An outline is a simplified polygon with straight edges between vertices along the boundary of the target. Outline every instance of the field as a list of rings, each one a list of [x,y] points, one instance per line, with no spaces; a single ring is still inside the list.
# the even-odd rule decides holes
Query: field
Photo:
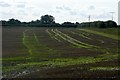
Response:
[[[15,27],[11,28],[9,27],[7,28],[3,28],[3,42],[2,46],[3,50],[2,59],[2,66],[3,64],[2,70],[3,78],[118,78],[120,74],[120,65],[118,64],[120,60],[119,57],[120,49],[120,45],[118,42],[120,41],[118,33],[120,29],[114,29],[116,28],[108,29],[89,29],[69,28],[45,28],[25,27],[18,27],[20,28]]]

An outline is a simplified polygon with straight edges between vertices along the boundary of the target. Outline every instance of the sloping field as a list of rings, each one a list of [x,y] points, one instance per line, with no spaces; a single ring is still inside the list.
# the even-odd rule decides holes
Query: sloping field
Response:
[[[108,37],[98,34],[99,33],[103,33],[102,31],[87,29],[67,28],[31,28],[23,27],[25,28],[20,27],[22,28],[3,28],[3,58],[1,59],[3,62],[3,68],[2,66],[3,72],[3,78],[109,78],[117,78],[119,77],[120,65],[118,64],[119,60],[118,55],[119,57],[119,50],[120,50],[119,46],[120,46],[118,38],[114,38]],[[120,35],[109,34],[109,30],[107,34],[116,37]],[[107,33],[107,28],[106,31]]]

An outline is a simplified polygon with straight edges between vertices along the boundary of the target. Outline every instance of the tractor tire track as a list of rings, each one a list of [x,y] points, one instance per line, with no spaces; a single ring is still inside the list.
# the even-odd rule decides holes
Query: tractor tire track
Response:
[[[57,35],[58,34],[59,37],[73,45],[77,47],[78,48],[85,48],[90,50],[94,50],[98,51],[98,50],[105,53],[109,53],[109,49],[107,48],[103,48],[99,46],[95,46],[90,44],[85,43],[73,38],[70,36],[56,29],[54,29],[54,31]]]

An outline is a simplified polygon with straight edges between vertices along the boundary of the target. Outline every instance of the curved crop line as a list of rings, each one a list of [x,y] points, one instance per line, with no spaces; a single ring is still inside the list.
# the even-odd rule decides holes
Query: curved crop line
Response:
[[[68,39],[64,37],[60,34],[56,32],[58,35],[60,37],[64,40],[76,46],[82,48],[80,47],[86,48],[90,48],[85,46],[84,46],[77,43],[73,41],[71,40],[73,39]]]
[[[35,33],[33,32],[30,34],[33,36],[28,36],[30,35],[26,33],[28,32],[24,31],[23,34],[23,44],[28,48],[28,52],[29,52],[31,56],[33,53],[39,53],[40,54],[43,49],[46,53],[50,53],[51,50],[54,50],[52,49],[50,49],[50,48],[39,43],[39,41]]]
[[[58,34],[58,36],[62,38],[64,40],[76,46],[82,48],[80,47],[86,48],[90,48],[83,45],[81,45],[75,42],[70,38],[67,37],[63,35],[57,31],[56,32],[55,30],[56,34]]]
[[[39,44],[39,41],[35,33],[33,32],[34,37],[37,43]]]
[[[60,42],[62,42],[59,38],[59,36],[52,28],[51,31],[52,32],[54,33],[54,37]]]
[[[29,51],[30,55],[32,55],[32,51],[28,44],[29,44],[29,41],[27,40],[29,36],[26,35],[26,32],[29,30],[25,30],[23,33],[23,43],[28,49],[28,53]]]
[[[99,50],[106,53],[110,53],[108,48],[104,48],[97,46],[96,46],[89,44],[79,41],[78,40],[71,37],[66,34],[62,33],[63,32],[56,30],[58,29],[53,30],[57,33],[58,33],[59,37],[60,37],[64,40],[78,47],[79,48],[86,48],[95,50]]]
[[[83,34],[79,34],[72,31],[71,32],[71,33],[82,37],[87,39],[92,40],[92,39],[87,36]]]
[[[28,48],[28,52],[29,52],[31,56],[33,53],[32,49],[33,51],[33,47],[35,47],[35,45],[38,45],[39,47],[39,41],[35,33],[33,32],[32,31],[33,37],[29,37],[31,36],[27,35],[27,31],[29,30],[25,30],[23,33],[23,44]],[[33,42],[36,44],[32,44],[31,43],[29,39],[30,39],[30,38],[34,40]]]
[[[86,37],[86,33],[81,34],[71,31],[71,33],[79,36],[90,40],[95,40],[103,44],[105,43],[105,41],[98,39],[93,39],[87,36]]]
[[[71,43],[74,43],[74,45],[78,46],[78,47],[84,47],[84,48],[101,48],[97,46],[91,45],[90,44],[87,44],[77,40],[77,39],[75,39],[61,32],[61,31],[58,31],[56,28],[55,30],[59,35],[62,35],[59,37],[64,36],[64,38],[66,38],[67,41]],[[63,37],[62,38],[63,38]]]
[[[51,34],[47,28],[46,31],[50,36],[52,38],[53,38],[52,33]]]
[[[49,35],[50,37],[58,41],[59,42],[63,42],[61,40],[57,38],[57,34],[56,36],[54,31],[53,30],[53,28],[51,31],[51,32],[47,29],[46,30],[46,31]],[[51,33],[52,32],[53,32],[53,34]]]
[[[79,31],[83,31],[83,32],[92,34],[93,36],[94,34],[98,35],[109,38],[116,40],[114,39],[118,40],[116,39],[120,40],[117,38],[119,36],[109,34],[102,32],[92,30],[86,29],[78,29]],[[103,44],[105,43],[105,41],[100,39],[92,39],[99,42]]]

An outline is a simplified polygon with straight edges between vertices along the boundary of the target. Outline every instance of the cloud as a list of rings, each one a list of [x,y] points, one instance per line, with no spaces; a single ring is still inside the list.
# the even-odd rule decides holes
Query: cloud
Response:
[[[1,18],[6,19],[7,19],[14,17],[10,15],[16,15],[14,13],[7,11],[9,12],[0,12]]]
[[[95,10],[95,6],[91,5],[91,7],[90,5],[88,9],[91,10]]]
[[[3,2],[0,2],[0,7],[10,7],[11,5],[7,3]]]
[[[71,10],[71,8],[67,6],[63,6],[63,9],[69,11]]]
[[[63,7],[57,6],[56,9],[61,10],[63,10]]]
[[[20,4],[16,6],[19,8],[24,8],[26,6],[24,4]]]
[[[62,5],[63,6],[56,6],[56,9],[59,10],[70,11],[72,9],[70,7]]]
[[[100,19],[107,19],[111,18],[111,15],[107,13],[101,13],[97,15],[96,14],[95,18]]]
[[[77,12],[75,11],[69,11],[70,15],[77,15]]]
[[[61,6],[56,6],[56,12],[60,13],[61,12],[66,12],[70,14],[71,15],[77,15],[77,11],[67,6],[63,6],[65,5]]]
[[[101,1],[93,0],[61,0],[0,0],[0,13],[1,19],[7,19],[11,17],[17,17],[22,20],[26,21],[34,19],[40,18],[40,16],[47,14],[49,14],[55,17],[58,22],[63,22],[67,20],[68,21],[80,21],[78,22],[88,21],[88,15],[91,15],[92,20],[94,20],[101,19],[99,20],[105,19],[103,20],[109,19],[111,18],[111,14],[108,13],[112,11],[117,12],[114,15],[115,20],[117,20],[117,15],[118,15],[117,11],[117,7],[118,1],[116,0],[99,0]],[[1,13],[2,13],[4,14],[1,15]],[[9,13],[6,13],[7,12]],[[11,14],[12,13],[14,14]]]
[[[24,2],[17,2],[19,3],[15,3],[17,4],[16,7],[21,8],[25,8],[26,7],[26,3]]]

